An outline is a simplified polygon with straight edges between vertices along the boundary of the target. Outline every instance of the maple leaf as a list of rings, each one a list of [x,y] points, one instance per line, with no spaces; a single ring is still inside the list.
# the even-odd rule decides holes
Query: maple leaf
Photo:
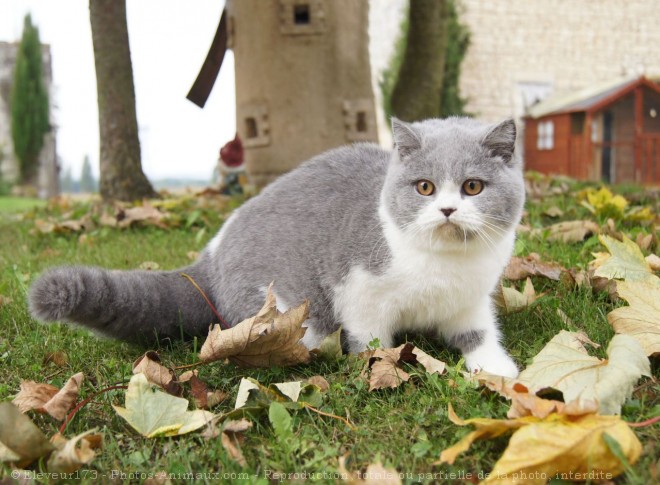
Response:
[[[20,468],[28,465],[37,459],[46,456],[52,452],[54,447],[36,425],[13,404],[9,402],[0,402],[0,462],[11,463]]]
[[[608,188],[604,187],[597,191],[593,189],[587,189],[586,195],[587,201],[583,201],[582,204],[584,206],[594,214],[603,217],[613,217],[619,220],[623,218],[625,209],[628,205],[628,201],[622,196],[613,194]]]
[[[645,281],[653,284],[660,285],[660,279],[653,272],[636,243],[624,236],[622,242],[608,236],[600,236],[598,240],[607,248],[611,255],[610,257],[604,257],[602,254],[597,260],[599,264],[593,275],[610,279],[623,279],[629,281]]]
[[[512,257],[504,272],[504,278],[511,280],[520,280],[525,279],[530,276],[541,276],[558,281],[565,270],[562,266],[556,263],[549,263],[541,261],[541,257],[536,253],[531,253],[525,257]]]
[[[589,355],[583,344],[584,338],[576,333],[562,330],[534,357],[531,364],[518,376],[517,381],[522,383],[532,392],[549,387],[562,391],[566,404],[576,400],[581,403],[597,400],[601,414],[618,414],[625,399],[631,395],[633,386],[642,375],[650,375],[650,364],[639,343],[632,337],[625,335],[616,335],[611,341],[607,349],[608,359],[602,360]]]
[[[368,365],[371,370],[369,391],[385,388],[394,388],[409,380],[410,375],[401,367],[403,363],[415,364],[420,362],[428,373],[435,373],[442,374],[445,370],[445,363],[442,362],[430,356],[410,343],[406,343],[396,348],[384,349],[377,349],[367,355],[368,359]]]
[[[635,464],[641,453],[641,444],[629,426],[618,416],[603,416],[596,414],[587,414],[576,416],[553,413],[542,419],[532,416],[503,420],[484,418],[460,419],[455,413],[450,403],[448,411],[449,419],[456,425],[474,425],[476,429],[450,448],[444,450],[436,464],[445,463],[453,464],[458,455],[468,449],[474,441],[484,438],[493,438],[513,432],[505,451],[482,483],[517,483],[514,477],[525,477],[524,483],[546,484],[549,478],[563,474],[588,478],[589,474],[600,476],[615,476],[623,472],[624,464],[612,453],[604,435],[613,439],[619,444],[628,463]]]
[[[57,473],[72,473],[80,468],[84,465],[91,463],[95,456],[94,449],[100,448],[102,439],[101,434],[95,434],[95,430],[89,430],[70,439],[66,439],[59,433],[53,436],[51,440],[56,449],[51,455],[47,463],[47,468],[50,472]]]
[[[616,286],[618,295],[628,302],[630,306],[616,309],[609,313],[607,318],[617,334],[625,334],[636,338],[644,350],[645,354],[649,356],[660,354],[660,285],[656,285],[638,281],[617,281]]]
[[[494,297],[496,305],[501,308],[504,314],[506,315],[520,311],[526,308],[535,302],[541,295],[536,294],[533,284],[530,278],[528,277],[525,282],[522,293],[512,287],[505,287],[500,284],[499,288],[499,292],[495,293]]]
[[[584,220],[577,220],[573,221],[566,221],[555,224],[543,229],[535,229],[532,233],[538,235],[548,231],[547,241],[558,241],[568,243],[582,242],[588,237],[599,232],[599,228],[597,224],[592,221]]]
[[[306,330],[302,325],[309,315],[309,303],[306,301],[298,307],[292,308],[283,313],[277,310],[275,297],[272,290],[273,284],[269,286],[265,304],[257,314],[231,328],[223,330],[218,324],[213,326],[200,351],[200,358],[204,363],[228,358],[239,365],[249,367],[289,366],[308,362],[312,359],[310,352],[300,341]]]
[[[60,421],[64,419],[77,400],[83,378],[83,373],[77,373],[69,379],[61,389],[49,384],[41,383],[37,383],[34,381],[23,381],[20,386],[20,390],[13,401],[20,411],[24,413],[30,410],[48,414]]]
[[[125,407],[112,405],[115,410],[130,426],[143,435],[149,438],[161,436],[172,436],[185,434],[202,427],[213,419],[214,414],[203,410],[188,411],[188,400],[171,395],[152,388],[152,384],[148,381],[145,375],[141,373],[133,376],[130,381],[125,396]]]
[[[177,396],[181,396],[182,392],[182,388],[178,381],[174,371],[162,365],[160,357],[158,353],[154,351],[148,351],[133,362],[133,374],[144,374],[148,381],[160,387],[170,394]]]
[[[118,228],[126,228],[137,222],[146,225],[153,225],[165,229],[168,227],[164,220],[169,214],[162,212],[147,201],[145,200],[141,206],[130,207],[125,209],[120,208],[116,216],[117,224]]]
[[[208,409],[215,406],[225,400],[229,396],[225,393],[218,390],[214,391],[210,391],[207,385],[200,379],[196,375],[192,375],[190,379],[191,388],[191,392],[194,398],[196,407],[200,409]]]

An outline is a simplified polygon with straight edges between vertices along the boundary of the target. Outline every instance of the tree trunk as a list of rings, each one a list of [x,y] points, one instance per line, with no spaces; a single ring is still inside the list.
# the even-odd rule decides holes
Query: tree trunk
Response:
[[[100,135],[100,192],[104,200],[132,200],[157,196],[142,170],[135,104],[135,96],[127,26],[125,0],[90,0],[89,4],[96,72]]]
[[[445,62],[445,55],[448,38],[447,26],[449,13],[448,0],[410,0],[409,19],[406,50],[396,84],[393,90],[391,103],[393,115],[405,121],[414,121],[440,116],[441,96]]]

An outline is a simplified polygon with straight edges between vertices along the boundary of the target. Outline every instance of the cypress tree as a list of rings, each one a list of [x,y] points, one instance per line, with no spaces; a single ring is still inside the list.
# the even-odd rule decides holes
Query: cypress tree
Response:
[[[44,135],[50,130],[49,117],[49,101],[43,75],[43,61],[38,29],[32,23],[30,14],[25,17],[22,37],[18,50],[15,67],[14,78],[10,96],[11,112],[11,130],[15,156],[19,162],[21,182],[31,184],[35,184],[39,165],[39,155],[44,143]]]

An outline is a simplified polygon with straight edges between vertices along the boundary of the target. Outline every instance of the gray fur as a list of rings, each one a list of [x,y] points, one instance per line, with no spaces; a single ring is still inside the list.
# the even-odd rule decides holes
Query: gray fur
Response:
[[[59,268],[46,272],[32,287],[29,296],[30,310],[36,318],[49,321],[62,320],[79,323],[107,335],[131,341],[142,340],[154,336],[204,335],[215,318],[197,291],[179,273],[189,273],[209,296],[226,321],[233,325],[256,313],[264,302],[264,290],[272,280],[277,298],[288,306],[299,305],[305,298],[311,301],[309,326],[320,334],[327,334],[339,326],[334,308],[334,290],[354,266],[361,266],[376,275],[385,272],[393,254],[385,239],[378,210],[382,200],[398,225],[402,227],[411,222],[425,202],[414,190],[414,182],[426,178],[438,185],[447,180],[460,184],[468,178],[477,178],[486,182],[486,189],[476,202],[494,225],[508,231],[514,230],[522,209],[523,193],[520,162],[513,157],[512,121],[494,128],[469,119],[453,118],[409,124],[393,120],[394,138],[398,148],[388,152],[374,145],[361,144],[335,149],[314,158],[270,185],[258,196],[243,205],[222,234],[222,241],[216,248],[212,243],[194,264],[181,270],[165,272],[122,272],[80,267]],[[459,347],[478,345],[479,334],[468,332],[451,340]]]
[[[459,350],[464,353],[468,353],[473,351],[479,347],[484,342],[485,336],[485,332],[482,330],[470,330],[464,333],[445,338],[447,344]]]

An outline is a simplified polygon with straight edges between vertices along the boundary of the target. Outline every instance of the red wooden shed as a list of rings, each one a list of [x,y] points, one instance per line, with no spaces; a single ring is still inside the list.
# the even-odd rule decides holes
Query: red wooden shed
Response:
[[[577,179],[620,183],[629,182],[660,186],[660,86],[646,77],[637,77],[614,81],[563,96],[552,96],[531,107],[525,120],[524,149],[526,168],[548,174],[563,174]]]

